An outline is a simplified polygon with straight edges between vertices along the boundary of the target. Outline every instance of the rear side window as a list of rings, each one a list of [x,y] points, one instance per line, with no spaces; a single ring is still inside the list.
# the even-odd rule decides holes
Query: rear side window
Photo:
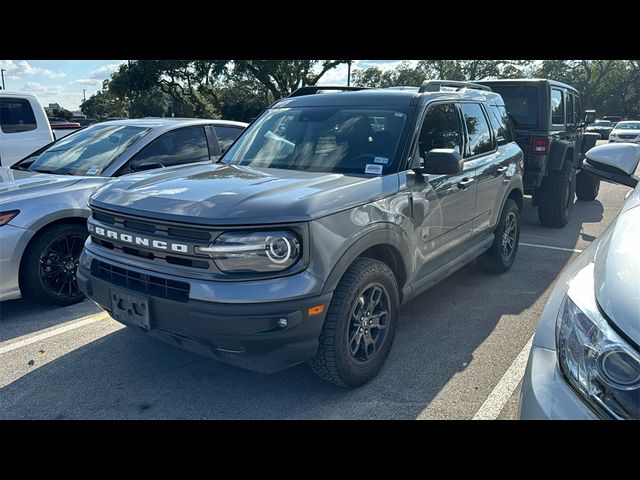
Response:
[[[516,126],[529,127],[537,125],[538,109],[538,88],[529,86],[505,86],[491,84],[492,90],[501,95],[505,103],[507,112],[510,114]]]
[[[551,89],[551,106],[552,124],[557,125],[564,125],[565,121],[565,107],[564,96],[562,91],[557,89]]]
[[[576,121],[574,113],[574,95],[571,93],[567,93],[566,100],[566,114],[567,124],[568,124],[572,125],[576,123]]]
[[[202,126],[179,129],[165,134],[156,139],[142,150],[131,160],[131,164],[136,166],[143,162],[157,162],[167,167],[174,165],[209,160],[209,152],[205,132]]]
[[[229,142],[233,141],[241,134],[243,130],[242,128],[234,127],[220,126],[216,125],[214,128],[217,136],[220,142]]]
[[[510,126],[510,121],[505,108],[502,106],[491,105],[489,109],[491,113],[490,120],[493,126],[498,145],[503,145],[513,141],[513,137]]]
[[[485,115],[480,105],[475,103],[462,103],[461,109],[468,136],[468,148],[465,157],[470,157],[491,151],[494,149],[490,128]]]
[[[0,98],[0,127],[3,133],[16,133],[35,130],[37,126],[33,110],[28,100],[16,98]]]

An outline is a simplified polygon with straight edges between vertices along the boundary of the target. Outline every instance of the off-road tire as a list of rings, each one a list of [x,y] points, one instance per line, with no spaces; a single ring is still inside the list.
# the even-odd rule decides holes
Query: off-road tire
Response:
[[[545,177],[541,186],[536,193],[536,201],[538,208],[538,216],[541,223],[544,227],[563,228],[569,222],[573,210],[575,198],[576,178],[576,170],[570,162],[565,162],[562,168],[556,171],[552,171]]]
[[[595,200],[599,192],[600,180],[589,173],[582,170],[576,174],[576,195],[578,200],[583,201],[591,201]]]

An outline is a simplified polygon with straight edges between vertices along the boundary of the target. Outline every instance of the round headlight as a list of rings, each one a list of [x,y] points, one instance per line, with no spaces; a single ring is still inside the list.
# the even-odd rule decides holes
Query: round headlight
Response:
[[[290,240],[285,237],[267,237],[265,242],[267,247],[267,255],[272,262],[279,264],[284,263],[292,257],[293,249]]]
[[[597,366],[598,370],[603,380],[613,387],[620,390],[633,390],[640,387],[640,363],[637,357],[631,354],[618,346],[615,345],[598,354]]]

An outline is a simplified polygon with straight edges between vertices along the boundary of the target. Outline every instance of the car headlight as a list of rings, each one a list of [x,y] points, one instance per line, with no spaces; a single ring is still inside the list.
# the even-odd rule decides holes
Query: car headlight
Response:
[[[595,299],[593,282],[594,264],[592,263],[579,272],[572,281],[559,313],[556,329],[556,339],[559,364],[563,373],[569,382],[599,414],[605,417],[620,419],[640,419],[640,355],[618,333],[614,331],[600,312]]]
[[[10,211],[0,212],[0,226],[2,226],[6,224],[18,215],[21,212],[18,210],[14,210]]]
[[[301,243],[297,235],[289,231],[253,231],[249,232],[240,231],[224,233],[216,238],[213,244],[205,247],[195,247],[195,253],[211,256],[220,270],[229,273],[255,273],[283,271],[295,265],[301,256]]]

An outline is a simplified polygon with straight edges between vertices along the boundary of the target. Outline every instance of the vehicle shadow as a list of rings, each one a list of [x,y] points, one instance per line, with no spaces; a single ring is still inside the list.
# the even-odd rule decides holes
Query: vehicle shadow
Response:
[[[99,307],[89,300],[70,306],[62,307],[40,304],[27,299],[18,299],[0,302],[0,342],[5,341],[45,329],[63,323],[97,313],[102,311]]]
[[[387,363],[375,379],[361,388],[348,390],[325,383],[313,375],[304,364],[276,374],[265,375],[231,367],[154,340],[132,329],[121,329],[39,367],[0,389],[0,418],[92,418],[299,419],[303,418],[354,419],[471,418],[535,329],[537,318],[554,281],[574,253],[569,251],[547,250],[521,246],[512,269],[504,275],[487,274],[474,261],[409,303],[401,311],[396,339]],[[543,229],[548,243],[569,247],[576,244],[582,234],[582,223],[602,219],[602,205],[597,201],[583,207],[577,203],[572,222],[563,230]],[[537,231],[536,210],[528,206],[524,210],[523,231]],[[442,396],[445,391],[456,393]]]

